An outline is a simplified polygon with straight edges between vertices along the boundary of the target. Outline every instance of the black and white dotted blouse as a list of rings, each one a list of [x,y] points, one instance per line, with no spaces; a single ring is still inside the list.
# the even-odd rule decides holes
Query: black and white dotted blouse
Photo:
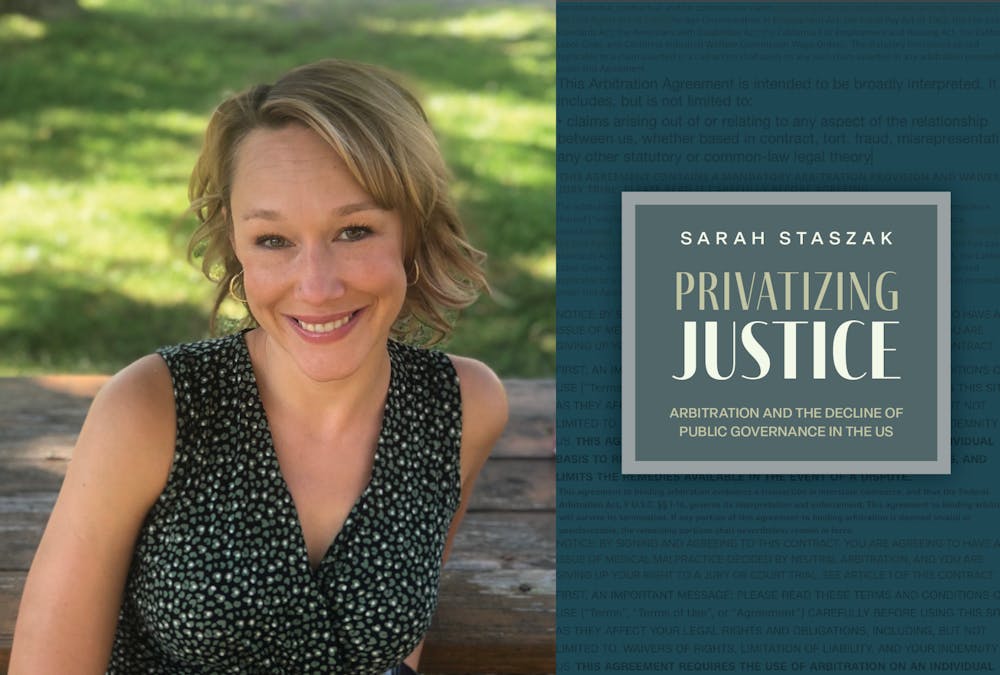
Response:
[[[341,673],[351,675],[384,672],[410,654],[427,630],[436,605],[441,559],[447,532],[460,500],[461,403],[457,375],[447,355],[390,342],[391,380],[370,481],[316,570],[311,568],[295,505],[281,474],[243,333],[159,350],[172,375],[177,417],[177,444],[166,486],[142,527],[132,560],[108,673]]]

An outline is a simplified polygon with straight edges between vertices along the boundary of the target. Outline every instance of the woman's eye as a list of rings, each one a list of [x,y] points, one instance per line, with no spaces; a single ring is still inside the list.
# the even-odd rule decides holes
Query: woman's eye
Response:
[[[357,225],[359,226],[350,226],[342,230],[338,236],[338,239],[349,241],[357,241],[362,239],[371,234],[372,232],[370,227]]]
[[[277,235],[264,235],[257,237],[256,242],[257,245],[263,248],[270,249],[274,249],[283,248],[289,244],[286,239]]]

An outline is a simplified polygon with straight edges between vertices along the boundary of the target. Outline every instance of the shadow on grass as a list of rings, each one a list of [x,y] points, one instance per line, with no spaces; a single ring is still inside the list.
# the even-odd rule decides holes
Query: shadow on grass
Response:
[[[0,343],[3,347],[5,360],[33,364],[38,371],[61,372],[93,372],[110,373],[163,345],[183,341],[206,332],[208,323],[205,309],[188,303],[157,304],[129,298],[94,276],[56,276],[49,272],[32,271],[16,274],[7,274],[0,277],[0,295],[14,316],[0,328]]]
[[[511,63],[505,39],[481,37],[471,41],[457,36],[389,34],[366,27],[363,11],[326,18],[330,24],[268,21],[265,14],[257,20],[207,17],[153,16],[132,12],[103,10],[89,12],[76,19],[52,21],[43,37],[27,43],[0,39],[0,50],[7,55],[0,73],[0,119],[7,120],[1,138],[21,146],[17,155],[0,164],[0,179],[24,175],[87,178],[100,168],[99,156],[106,153],[115,164],[150,159],[141,154],[142,139],[153,138],[195,153],[202,128],[180,132],[158,117],[129,114],[180,111],[204,118],[226,93],[260,81],[268,81],[294,65],[333,56],[376,62],[396,70],[433,89],[479,91],[492,86],[519,98],[537,101],[553,101],[553,84],[548,78],[527,74]],[[527,34],[524,39],[544,41],[547,35]]]

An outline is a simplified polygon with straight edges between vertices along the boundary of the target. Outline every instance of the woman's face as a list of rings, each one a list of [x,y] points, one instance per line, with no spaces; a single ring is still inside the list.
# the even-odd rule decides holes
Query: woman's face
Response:
[[[342,379],[365,367],[384,363],[386,340],[403,304],[407,284],[403,261],[403,225],[399,213],[379,208],[347,169],[340,157],[313,130],[293,123],[281,129],[255,129],[243,141],[236,156],[231,196],[234,250],[243,267],[245,291],[249,307],[272,345],[280,348],[304,374],[317,381]]]

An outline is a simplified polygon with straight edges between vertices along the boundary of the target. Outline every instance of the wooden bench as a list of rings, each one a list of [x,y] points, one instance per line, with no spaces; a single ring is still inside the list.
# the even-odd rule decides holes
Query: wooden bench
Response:
[[[555,668],[555,388],[552,380],[505,380],[511,405],[511,422],[484,469],[450,559],[444,571],[438,611],[424,649],[421,671],[446,675],[464,673],[554,674]],[[28,378],[0,378],[0,673],[6,673],[18,605],[24,579],[64,475],[76,436],[94,394],[106,378],[98,376],[52,376]]]

